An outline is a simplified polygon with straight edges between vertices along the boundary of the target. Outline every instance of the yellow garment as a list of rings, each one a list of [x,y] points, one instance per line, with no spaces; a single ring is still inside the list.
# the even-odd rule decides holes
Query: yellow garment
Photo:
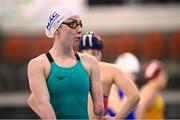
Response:
[[[154,102],[151,106],[149,106],[145,113],[145,119],[164,119],[164,106],[165,106],[163,97],[159,95],[160,96],[157,96]]]

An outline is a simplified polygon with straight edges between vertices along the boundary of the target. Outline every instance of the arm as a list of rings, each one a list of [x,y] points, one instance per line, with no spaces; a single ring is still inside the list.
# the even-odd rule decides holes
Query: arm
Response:
[[[40,113],[39,107],[38,106],[37,101],[33,94],[31,92],[31,94],[28,99],[28,104],[31,109],[39,116],[41,116]]]
[[[145,113],[149,106],[153,103],[155,96],[155,91],[148,88],[146,87],[148,86],[144,86],[143,89],[141,89],[140,93],[141,99],[138,105],[136,112],[137,119],[144,119],[145,117]]]
[[[119,94],[118,93],[118,87],[117,89],[116,85],[113,84],[111,87],[111,88],[108,99],[108,108],[113,110],[113,112],[118,113],[119,112],[119,108],[121,107],[123,103],[126,99],[126,98],[124,95],[123,98],[120,98]]]
[[[103,114],[104,116],[104,110],[103,99],[103,95],[100,79],[100,71],[98,63],[96,59],[95,58],[90,61],[91,63],[91,72],[90,76],[91,80],[91,87],[90,91],[92,98],[93,108],[95,115],[99,116],[100,118]]]
[[[43,63],[41,59],[42,58],[38,58],[31,60],[28,65],[28,77],[30,88],[31,91],[35,98],[36,98],[40,113],[38,114],[42,115],[40,117],[44,119],[56,119],[55,114],[49,100],[50,98],[49,99],[49,94],[46,84],[45,76],[44,72],[44,68]]]
[[[133,80],[129,80],[129,78],[123,73],[118,69],[116,69],[114,73],[115,73],[115,79],[114,77],[115,82],[114,80],[116,86],[121,89],[127,98],[123,103],[115,117],[116,118],[125,118],[134,107],[136,106],[140,99],[139,93],[135,85],[132,81]]]

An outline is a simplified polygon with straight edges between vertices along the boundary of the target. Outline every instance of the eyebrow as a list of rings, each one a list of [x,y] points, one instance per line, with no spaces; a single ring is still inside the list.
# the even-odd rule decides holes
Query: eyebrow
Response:
[[[77,20],[73,18],[70,18],[66,20],[76,20],[77,22]]]

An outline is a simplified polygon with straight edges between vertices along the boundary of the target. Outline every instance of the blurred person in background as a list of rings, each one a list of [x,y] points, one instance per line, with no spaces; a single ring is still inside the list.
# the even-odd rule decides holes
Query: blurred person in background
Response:
[[[140,93],[141,99],[138,105],[137,110],[137,118],[140,119],[164,119],[164,115],[165,103],[162,94],[162,90],[166,88],[168,80],[168,77],[166,69],[164,63],[158,60],[151,60],[149,61],[144,63],[142,69],[142,73],[144,77],[147,81],[147,83],[141,88]]]
[[[116,60],[115,64],[116,64],[117,67],[127,75],[127,77],[135,83],[137,79],[140,69],[140,63],[136,56],[135,56],[131,53],[127,53],[120,54]],[[117,114],[119,110],[127,99],[127,98],[124,94],[122,90],[118,88],[114,85],[113,85],[110,92],[108,106],[107,113],[108,115],[113,117]],[[129,119],[132,120],[136,118],[135,112],[133,109],[125,119]]]
[[[116,116],[111,117],[106,114],[105,115],[103,118],[104,119],[118,119],[116,118],[122,119],[126,117],[131,110],[135,107],[139,100],[139,94],[137,89],[133,82],[120,70],[119,70],[117,66],[113,64],[104,62],[100,62],[101,58],[102,58],[103,48],[103,43],[100,38],[99,36],[95,35],[96,34],[92,32],[88,32],[84,34],[80,40],[78,48],[80,52],[91,55],[95,56],[99,62],[99,64],[101,76],[100,78],[103,91],[104,101],[105,110],[106,112],[108,102],[108,98],[112,85],[114,84],[124,92],[127,97],[127,100],[121,106],[121,107],[117,113]],[[89,98],[89,115],[92,119],[96,118],[92,111],[92,101],[90,97]]]
[[[32,94],[30,96],[28,100],[29,106],[43,119],[88,119],[88,96],[89,92],[91,93],[93,102],[93,113],[100,117],[104,114],[103,97],[102,90],[100,82],[100,73],[97,60],[95,57],[86,55],[87,54],[81,54],[74,51],[72,46],[78,42],[80,38],[82,31],[82,23],[80,17],[76,14],[69,8],[59,8],[52,13],[49,17],[48,22],[46,29],[46,35],[50,38],[54,38],[54,42],[52,47],[49,52],[41,55],[31,60],[28,65],[28,76],[30,89]]]

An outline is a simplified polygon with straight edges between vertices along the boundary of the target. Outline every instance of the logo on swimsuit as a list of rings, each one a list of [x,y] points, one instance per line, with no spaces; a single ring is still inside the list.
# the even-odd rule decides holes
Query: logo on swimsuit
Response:
[[[57,81],[58,80],[62,80],[66,78],[66,76],[56,76]]]
[[[58,80],[62,80],[66,77],[61,77],[59,78],[58,79]]]

